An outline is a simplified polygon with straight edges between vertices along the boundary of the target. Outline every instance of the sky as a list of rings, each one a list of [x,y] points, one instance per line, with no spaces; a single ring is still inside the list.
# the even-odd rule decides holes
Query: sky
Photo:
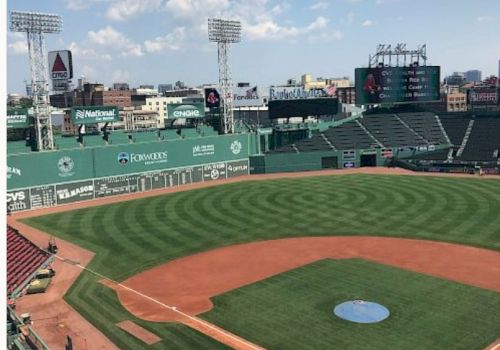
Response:
[[[378,44],[407,43],[408,48],[415,48],[420,44],[427,44],[428,64],[440,65],[442,77],[456,71],[480,69],[484,76],[498,74],[500,54],[500,0],[313,0],[309,1],[289,0],[7,0],[7,11],[33,11],[59,14],[63,20],[63,32],[46,35],[47,51],[70,49],[73,55],[74,80],[83,75],[91,82],[99,82],[109,86],[114,82],[127,82],[133,87],[143,84],[173,83],[180,80],[191,86],[218,82],[217,44],[208,42],[207,19],[213,17],[241,20],[242,24],[242,41],[231,46],[231,62],[233,82],[243,81],[261,85],[284,84],[288,78],[298,78],[305,73],[324,78],[349,76],[353,80],[354,68],[368,65],[368,56],[374,53]],[[6,22],[7,93],[25,93],[24,80],[31,80],[25,34],[8,32],[8,18]]]

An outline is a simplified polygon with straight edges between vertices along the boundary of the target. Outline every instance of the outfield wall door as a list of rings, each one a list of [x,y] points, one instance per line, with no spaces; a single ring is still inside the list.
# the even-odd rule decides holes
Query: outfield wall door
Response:
[[[335,156],[331,157],[322,157],[321,160],[321,165],[322,169],[334,169],[338,168],[338,158]]]
[[[360,158],[360,166],[363,167],[375,167],[377,164],[377,155],[375,154],[370,154],[368,155],[361,155]]]

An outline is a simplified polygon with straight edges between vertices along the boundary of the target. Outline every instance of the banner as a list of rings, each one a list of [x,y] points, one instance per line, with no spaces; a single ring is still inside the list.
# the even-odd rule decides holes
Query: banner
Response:
[[[336,90],[335,86],[328,86],[323,89],[312,89],[306,90],[304,86],[271,86],[269,90],[269,100],[284,100],[303,99],[314,98],[327,97],[331,97],[335,96]]]
[[[176,104],[167,104],[167,119],[188,118],[204,118],[205,114],[203,103],[198,103],[182,104],[184,103]]]
[[[440,66],[422,66],[420,67],[388,67],[366,68],[355,68],[356,105],[362,105],[389,103],[413,102],[424,101],[440,101]]]
[[[87,106],[83,107],[73,107],[71,110],[71,119],[73,123],[77,125],[84,124],[92,124],[119,121],[119,111],[117,107],[113,106]]]
[[[233,106],[237,108],[240,107],[260,107],[264,105],[264,102],[262,96],[260,96],[259,91],[257,85],[252,87],[237,87],[233,88]]]
[[[216,88],[205,88],[204,92],[205,98],[205,106],[209,108],[219,108],[220,106],[220,96]]]
[[[93,180],[88,180],[86,181],[56,185],[56,190],[57,204],[64,204],[82,201],[92,199],[94,198],[94,184]]]
[[[28,109],[10,108],[8,109],[7,110],[7,128],[25,128],[29,127],[29,122]]]
[[[477,106],[477,105],[481,105],[488,106],[500,104],[499,93],[500,88],[492,87],[477,87],[471,88],[468,92],[468,96],[469,104]]]

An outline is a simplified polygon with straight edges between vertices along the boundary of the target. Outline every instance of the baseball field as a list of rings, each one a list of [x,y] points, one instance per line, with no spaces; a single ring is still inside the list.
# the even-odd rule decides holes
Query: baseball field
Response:
[[[500,337],[500,267],[500,224],[500,181],[492,179],[394,175],[353,174],[347,175],[301,177],[238,182],[21,219],[24,223],[96,253],[65,296],[65,300],[121,349],[227,349],[220,341],[220,334],[230,335],[242,349],[445,349],[481,350]],[[335,305],[350,299],[374,300],[390,308],[391,317],[375,325],[359,325],[336,318],[331,311]],[[150,345],[121,329],[117,324],[129,320],[157,336],[160,340]]]

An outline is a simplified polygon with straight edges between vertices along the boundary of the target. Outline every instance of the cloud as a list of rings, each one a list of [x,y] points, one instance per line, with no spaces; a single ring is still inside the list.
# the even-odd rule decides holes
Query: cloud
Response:
[[[115,82],[126,82],[130,81],[130,74],[127,70],[123,70],[117,69],[119,70],[115,70],[112,75],[112,81]]]
[[[368,27],[376,25],[376,22],[375,22],[371,20],[365,20],[361,25],[364,27]]]
[[[336,30],[332,30],[334,31],[329,31],[320,33],[315,35],[312,35],[308,36],[308,42],[313,44],[318,43],[322,43],[336,41],[343,39],[344,35],[342,31]]]
[[[379,5],[384,5],[397,3],[401,0],[376,0],[376,4]]]
[[[138,14],[157,11],[162,5],[162,0],[121,0],[123,1],[114,2],[108,9],[106,13],[106,17],[111,20],[122,21],[127,19],[138,15]]]
[[[143,56],[141,45],[134,42],[112,27],[108,25],[107,27],[103,28],[96,32],[90,30],[88,33],[89,42],[116,49],[121,51],[121,56]]]
[[[97,3],[102,3],[111,1],[109,0],[66,0],[64,1],[65,5],[65,8],[69,10],[78,11],[86,9],[96,4]]]
[[[479,16],[476,18],[477,22],[481,23],[482,22],[486,22],[492,20],[492,17],[490,16]]]
[[[28,48],[27,41],[25,40],[20,40],[8,44],[8,53],[11,54],[23,54],[28,52]]]
[[[281,26],[273,20],[264,21],[255,25],[245,25],[245,31],[250,40],[274,40],[294,37],[305,34],[325,28],[329,21],[327,18],[320,16],[308,25],[303,27],[289,26]]]
[[[318,2],[313,4],[310,8],[312,10],[324,10],[328,8],[328,3],[321,1]]]
[[[180,50],[183,41],[185,37],[185,27],[179,27],[174,29],[174,31],[162,37],[157,37],[152,40],[146,40],[144,43],[145,51],[150,52],[159,52],[167,50]]]

